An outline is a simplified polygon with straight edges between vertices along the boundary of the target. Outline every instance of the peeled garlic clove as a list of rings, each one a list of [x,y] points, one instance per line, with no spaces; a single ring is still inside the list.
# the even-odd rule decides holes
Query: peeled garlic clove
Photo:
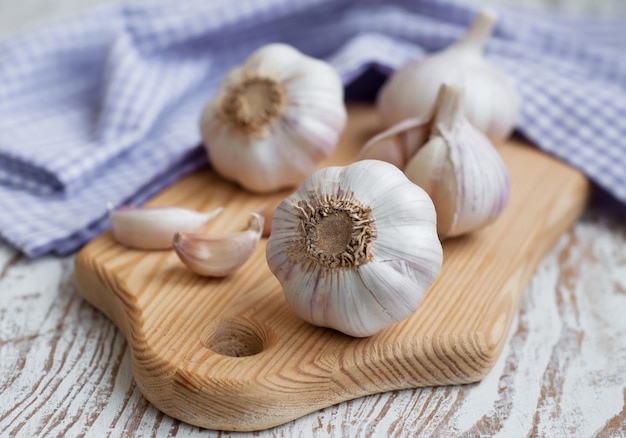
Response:
[[[361,150],[358,156],[357,160],[374,159],[385,161],[394,165],[400,169],[404,169],[407,162],[426,141],[429,137],[431,114],[428,114],[422,117],[407,119],[379,134],[368,141]]]
[[[338,73],[327,63],[307,56],[284,44],[270,44],[259,49],[241,66],[231,71],[223,81],[215,99],[204,108],[201,121],[201,133],[212,165],[219,174],[238,183],[247,190],[259,193],[266,193],[297,185],[316,168],[318,163],[334,151],[339,136],[345,125],[347,116],[343,96],[343,87]]]
[[[435,114],[432,126],[431,139],[411,159],[404,170],[409,179],[422,187],[432,198],[437,212],[438,232],[442,238],[465,234],[491,223],[501,214],[507,203],[509,195],[509,181],[507,169],[498,152],[488,138],[469,123],[463,113],[463,88],[442,84],[435,106]]]
[[[403,320],[415,312],[424,294],[441,271],[442,248],[436,232],[436,215],[432,201],[420,187],[410,182],[398,167],[379,160],[363,160],[344,167],[327,167],[313,173],[297,190],[276,208],[266,250],[268,266],[281,283],[287,301],[298,316],[315,325],[333,328],[351,336],[362,337],[371,335],[396,322]]]
[[[223,211],[221,207],[209,212],[198,212],[190,209],[177,207],[123,207],[110,212],[111,229],[115,239],[120,243],[131,248],[152,250],[172,248],[172,238],[177,231],[188,232],[197,231],[210,220]]]
[[[424,116],[430,112],[437,96],[437,92],[441,83],[454,83],[464,87],[466,91],[464,108],[467,117],[474,126],[496,141],[503,140],[510,135],[518,118],[520,99],[514,84],[511,79],[491,65],[483,56],[483,48],[493,28],[496,18],[495,13],[485,10],[480,13],[465,36],[447,49],[411,63],[394,73],[382,88],[377,99],[377,109],[386,126],[391,126],[409,118]]]
[[[247,230],[237,233],[210,235],[194,233],[176,233],[173,240],[174,249],[181,260],[187,267],[200,276],[222,277],[228,275],[243,265],[250,257],[260,239],[264,221],[262,216],[257,213],[253,213]]]

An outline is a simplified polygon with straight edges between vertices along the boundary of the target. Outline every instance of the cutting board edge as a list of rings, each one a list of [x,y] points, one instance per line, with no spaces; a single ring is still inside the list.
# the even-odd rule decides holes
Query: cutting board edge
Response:
[[[283,424],[326,407],[357,398],[381,392],[439,385],[451,385],[475,383],[483,379],[493,368],[506,342],[516,309],[531,278],[541,260],[554,245],[560,234],[568,229],[586,207],[588,198],[588,182],[581,176],[581,190],[587,190],[587,195],[572,203],[566,220],[556,223],[561,229],[546,234],[556,236],[535,252],[523,269],[521,275],[511,274],[511,278],[517,277],[520,290],[511,301],[507,319],[496,333],[484,326],[473,332],[467,332],[453,341],[464,348],[467,355],[475,358],[475,373],[442,380],[415,382],[408,384],[391,384],[386,387],[373,387],[356,392],[328,393],[328,398],[312,404],[311,408],[287,415],[268,415],[263,421],[258,413],[252,412],[249,423],[239,415],[231,421],[226,416],[214,421],[208,421],[200,413],[194,415],[187,406],[177,404],[175,399],[181,399],[182,394],[176,395],[177,388],[176,377],[184,369],[178,365],[169,363],[156,367],[161,370],[169,368],[169,372],[154,377],[155,364],[150,358],[159,359],[158,355],[145,345],[142,349],[147,361],[137,360],[137,335],[141,336],[141,311],[135,308],[132,295],[122,296],[117,292],[121,285],[113,285],[107,275],[88,266],[97,267],[104,250],[97,245],[104,239],[112,242],[111,234],[107,232],[81,250],[75,260],[75,284],[79,294],[113,321],[122,332],[132,351],[132,371],[141,392],[156,408],[167,414],[196,426],[217,430],[250,431],[262,430]],[[206,391],[205,384],[197,387],[186,388],[197,395],[199,391],[203,393],[209,403],[214,400],[212,394]],[[429,348],[443,350],[438,344],[444,342],[449,344],[451,340],[434,337],[429,339]],[[279,396],[270,412],[275,412],[286,402]],[[108,289],[116,291],[113,301],[104,299]],[[151,370],[145,369],[145,363],[152,363]],[[133,313],[137,316],[132,321],[129,315]],[[335,379],[331,375],[329,385]]]
[[[92,249],[103,236],[101,235],[83,247],[78,253],[74,261],[74,272],[73,281],[77,291],[80,296],[106,316],[122,333],[129,346],[130,344],[129,340],[130,336],[131,324],[128,317],[128,313],[123,311],[125,305],[123,301],[119,298],[118,294],[110,294],[107,288],[106,276],[98,270],[96,260],[98,253],[94,254]],[[107,298],[109,294],[113,296],[113,301]],[[96,268],[91,271],[89,267]]]
[[[569,203],[565,200],[565,206],[569,209],[564,222],[546,220],[546,229],[552,226],[556,235],[551,243],[543,250],[533,254],[537,256],[519,276],[521,289],[507,305],[509,316],[496,330],[488,324],[462,335],[464,348],[473,350],[481,364],[472,376],[456,377],[453,382],[445,383],[441,380],[418,384],[407,385],[403,382],[382,382],[374,389],[358,392],[346,390],[341,397],[335,392],[333,398],[328,397],[311,409],[304,409],[285,415],[262,420],[258,413],[251,412],[248,421],[241,421],[241,417],[233,418],[229,422],[224,418],[211,422],[204,421],[201,411],[198,416],[191,413],[186,403],[193,403],[185,398],[183,393],[178,392],[177,384],[181,382],[193,394],[196,390],[193,385],[198,376],[186,375],[186,367],[165,361],[150,361],[152,355],[159,359],[152,345],[137,346],[133,343],[140,340],[144,321],[141,312],[135,313],[137,302],[131,294],[120,294],[116,286],[124,288],[125,284],[109,277],[109,270],[117,267],[117,262],[111,261],[109,252],[121,253],[118,247],[111,248],[115,243],[109,234],[86,246],[77,258],[76,268],[79,273],[75,281],[77,288],[82,296],[111,319],[124,335],[131,349],[131,363],[133,375],[142,393],[154,406],[169,415],[192,424],[213,429],[250,431],[259,430],[278,425],[328,406],[367,395],[392,390],[434,385],[471,383],[480,380],[491,371],[505,345],[517,307],[530,278],[541,260],[550,249],[562,230],[566,230],[581,212],[586,202]],[[429,349],[438,349],[451,339],[433,339],[426,343]],[[276,400],[275,409],[290,404],[284,400]],[[113,289],[115,298],[107,303],[104,294],[112,295],[109,289]],[[170,366],[166,373],[155,376],[154,372]],[[331,386],[335,378],[330,376],[327,384]],[[149,362],[153,363],[151,369],[145,366]],[[90,279],[95,280],[96,285],[90,283]],[[136,354],[138,347],[142,353]],[[90,273],[89,264],[93,267]]]
[[[276,415],[277,410],[285,406],[285,399],[283,394],[274,395],[265,399],[264,405],[272,407],[262,420],[260,412],[246,412],[251,417],[249,422],[239,413],[233,412],[232,419],[227,416],[207,421],[206,410],[219,401],[207,387],[211,383],[211,379],[182,379],[185,385],[181,385],[181,376],[186,375],[186,366],[169,362],[163,364],[159,355],[146,343],[140,347],[136,344],[143,339],[141,311],[135,307],[132,295],[123,296],[119,293],[120,285],[113,285],[107,275],[88,268],[98,266],[98,259],[104,253],[98,244],[103,239],[111,239],[111,236],[100,236],[98,242],[92,242],[80,251],[75,260],[74,283],[78,292],[83,298],[106,316],[122,331],[131,351],[131,365],[133,376],[144,397],[160,411],[193,425],[209,429],[236,431],[253,431],[266,429],[280,425],[329,406],[376,393],[437,385],[464,384],[476,382],[483,378],[491,368],[491,364],[486,364],[478,374],[447,381],[430,381],[414,382],[402,384],[398,382],[384,386],[373,386],[354,392],[346,391],[338,393],[337,388],[343,386],[334,384],[337,376],[329,375],[327,393],[316,402],[308,399],[306,408],[286,415]],[[205,403],[197,413],[186,404],[189,395],[197,396],[201,393]],[[258,388],[251,388],[259,383],[252,378],[242,384],[256,391],[258,398]],[[114,300],[105,299],[108,290],[114,290]],[[430,343],[432,348],[436,348],[437,338],[431,338]],[[231,392],[226,396],[230,399],[237,399],[237,394]],[[184,400],[179,405],[175,400]],[[137,349],[141,349],[141,354],[137,354]],[[137,317],[130,318],[131,313]],[[240,358],[225,358],[235,360]],[[246,400],[244,395],[240,400]],[[188,391],[187,397],[183,394]]]
[[[135,324],[140,324],[141,318],[133,322],[128,317],[129,313],[126,309],[134,307],[132,301],[115,294],[115,304],[98,299],[98,294],[106,290],[107,277],[96,276],[101,286],[93,289],[93,283],[85,282],[91,271],[84,268],[89,264],[94,264],[99,254],[86,247],[75,260],[76,267],[75,284],[80,295],[111,319],[123,333],[131,349],[133,375],[143,396],[160,411],[193,425],[209,429],[246,432],[263,430],[281,425],[324,408],[364,396],[383,392],[432,386],[469,384],[481,381],[493,368],[506,342],[513,318],[514,311],[502,327],[495,343],[492,332],[488,335],[479,331],[465,333],[462,339],[454,339],[457,344],[466,346],[466,352],[471,351],[468,356],[481,357],[474,362],[477,367],[475,374],[460,376],[447,380],[415,382],[403,385],[397,383],[386,387],[377,387],[355,393],[328,394],[330,397],[311,405],[309,409],[299,411],[290,415],[268,415],[262,420],[258,412],[250,412],[250,422],[238,414],[234,418],[222,417],[218,420],[207,421],[200,411],[195,416],[188,406],[176,404],[175,399],[188,400],[181,394],[175,395],[179,385],[173,380],[183,368],[172,363],[166,378],[162,373],[154,377],[154,369],[146,370],[142,361],[137,361],[136,346],[130,339],[133,333],[140,334],[142,329]],[[526,287],[538,264],[545,254],[543,250],[526,272],[525,278],[521,279],[522,289]],[[193,393],[203,392],[207,402],[201,409],[205,410],[215,401],[214,395],[206,391],[206,387],[187,388]],[[284,406],[285,400],[279,396],[273,403],[266,398],[267,405],[274,405],[269,411],[274,412]],[[430,339],[430,348],[437,349],[438,342],[450,341],[435,337]],[[515,309],[519,302],[511,302],[511,308]],[[148,356],[160,358],[155,352]],[[144,344],[143,349],[144,357],[147,352]],[[169,366],[159,366],[158,369],[165,369]],[[516,294],[521,299],[523,293]],[[249,383],[255,384],[253,378]],[[168,391],[163,391],[165,385]]]

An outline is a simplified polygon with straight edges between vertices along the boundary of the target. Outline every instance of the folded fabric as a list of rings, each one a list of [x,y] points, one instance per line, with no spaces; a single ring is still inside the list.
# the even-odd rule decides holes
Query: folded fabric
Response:
[[[381,84],[354,81],[371,68],[386,74],[434,50],[442,49],[461,36],[477,13],[476,5],[453,0],[261,0],[223,1],[188,0],[176,2],[141,1],[108,4],[22,36],[0,43],[0,235],[31,258],[52,251],[63,254],[73,251],[108,227],[107,204],[141,203],[183,175],[206,164],[197,122],[203,105],[210,100],[225,73],[262,45],[281,40],[312,56],[325,59],[337,68],[346,86],[360,84],[359,94],[372,95]],[[580,169],[620,201],[626,203],[626,61],[621,52],[626,45],[626,23],[570,19],[502,9],[496,29],[486,48],[487,57],[516,81],[523,100],[522,114],[517,129],[539,147]]]

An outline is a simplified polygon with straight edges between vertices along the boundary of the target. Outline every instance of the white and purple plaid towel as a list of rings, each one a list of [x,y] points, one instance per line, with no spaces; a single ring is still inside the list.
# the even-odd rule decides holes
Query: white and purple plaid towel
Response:
[[[201,108],[212,96],[225,72],[245,59],[257,46],[278,41],[289,43],[307,54],[328,60],[338,69],[351,95],[372,96],[387,73],[431,51],[442,49],[461,36],[476,15],[477,7],[458,0],[256,0],[224,1],[189,0],[156,2],[152,1],[109,4],[27,35],[0,43],[0,235],[31,258],[48,252],[69,253],[107,228],[107,204],[141,203],[184,174],[205,164],[197,123]],[[618,200],[626,204],[626,23],[584,21],[502,10],[496,30],[487,47],[487,57],[516,80],[525,104],[518,130],[538,146],[578,168]]]

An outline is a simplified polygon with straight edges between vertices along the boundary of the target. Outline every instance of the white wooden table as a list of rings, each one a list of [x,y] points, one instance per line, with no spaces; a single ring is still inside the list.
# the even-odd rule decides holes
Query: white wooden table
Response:
[[[259,436],[499,436],[506,437],[535,436],[561,437],[566,436],[626,436],[626,208],[592,207],[558,242],[539,267],[524,296],[508,342],[493,371],[480,383],[466,386],[414,389],[375,395],[332,406],[282,426],[255,434]],[[161,414],[144,399],[132,379],[129,352],[125,340],[113,324],[78,295],[72,283],[73,256],[61,258],[47,256],[31,262],[0,241],[0,436],[229,436],[242,435],[198,429]],[[52,17],[86,7],[101,0],[24,1],[0,0],[0,37]]]

